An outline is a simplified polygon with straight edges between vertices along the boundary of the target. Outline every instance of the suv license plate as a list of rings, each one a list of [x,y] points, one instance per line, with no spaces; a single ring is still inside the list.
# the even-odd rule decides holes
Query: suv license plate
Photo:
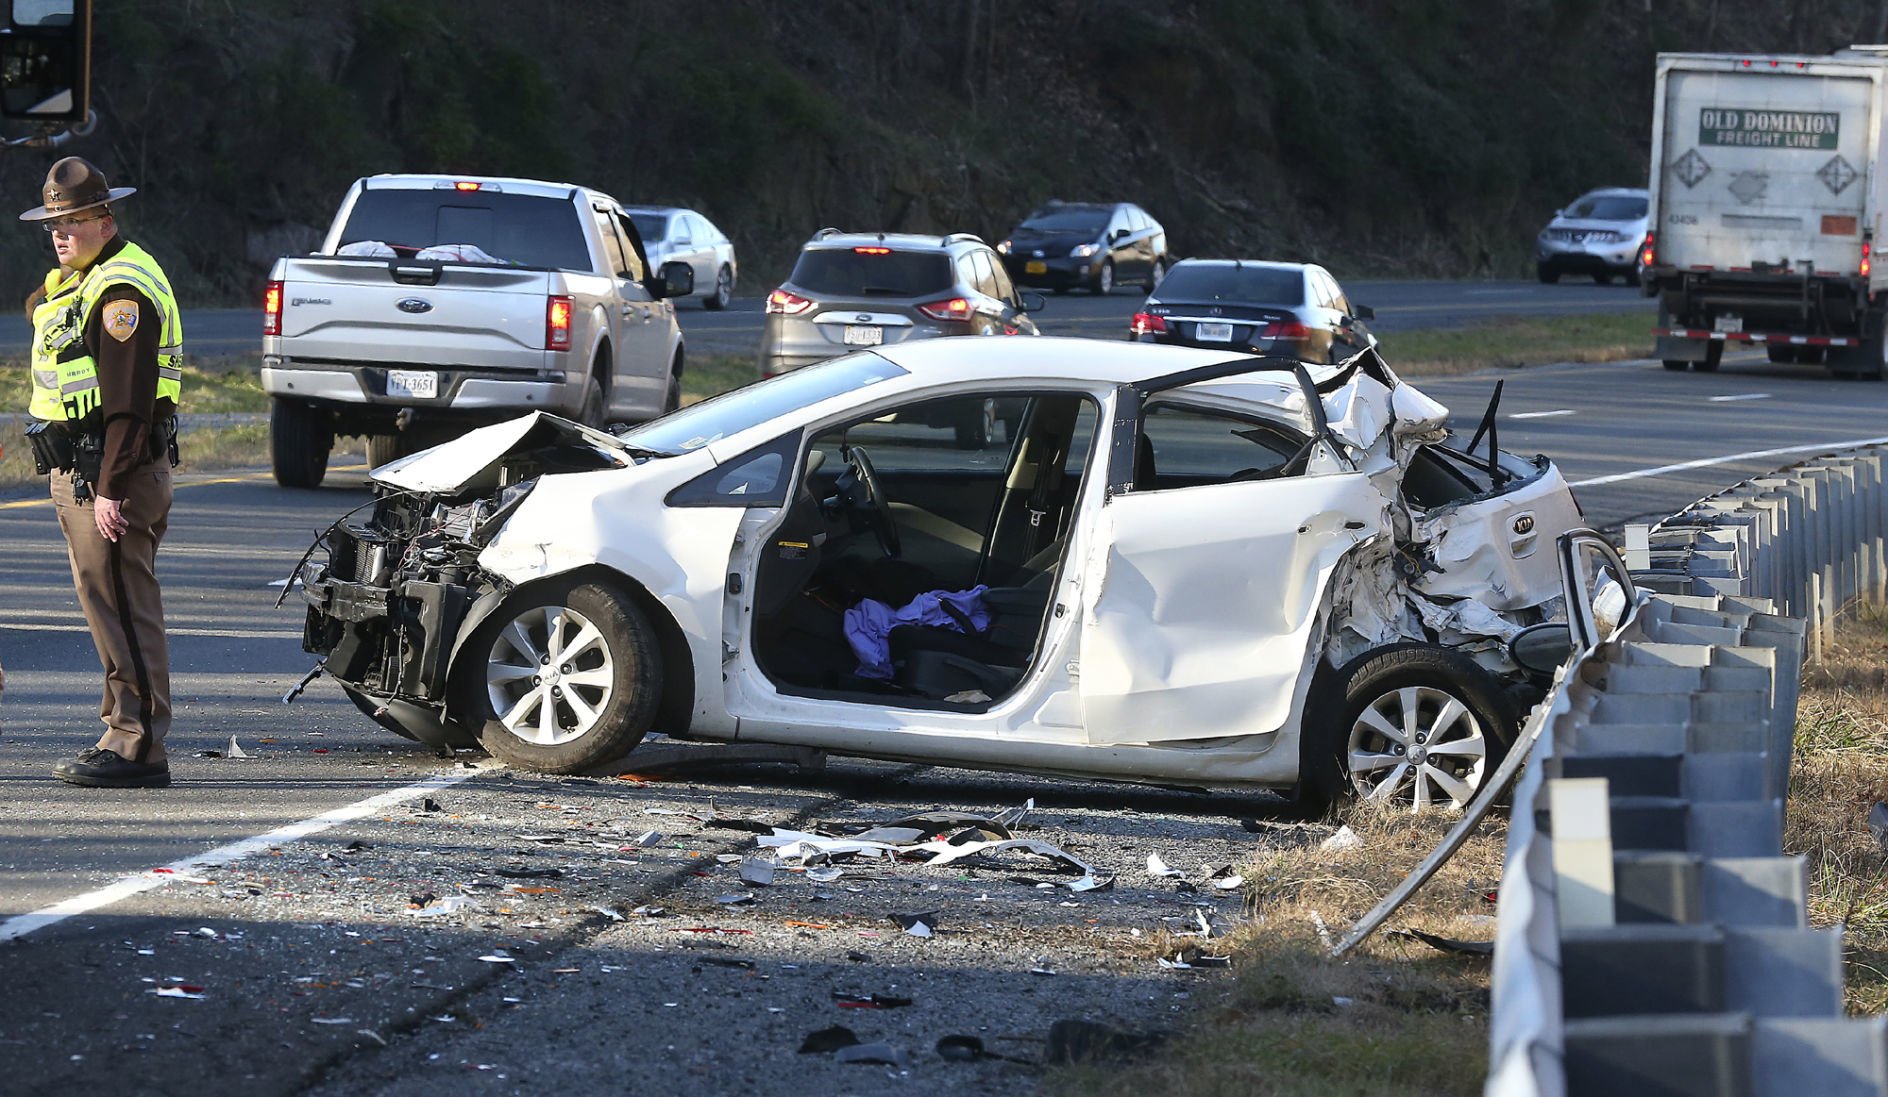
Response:
[[[1196,337],[1202,341],[1229,342],[1232,337],[1233,324],[1229,323],[1206,322],[1197,324],[1196,329]]]
[[[1047,265],[1045,261],[1028,261],[1025,265],[1025,271],[1029,274],[1045,274],[1047,271]]]
[[[390,370],[387,375],[386,392],[389,397],[404,396],[421,399],[432,399],[438,396],[438,374],[431,371]]]
[[[843,341],[846,345],[863,346],[875,346],[883,343],[883,327],[875,325],[847,325],[843,335]]]

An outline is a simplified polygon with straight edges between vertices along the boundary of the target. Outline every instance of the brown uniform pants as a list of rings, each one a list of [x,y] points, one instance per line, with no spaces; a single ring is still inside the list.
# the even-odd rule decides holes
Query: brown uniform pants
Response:
[[[164,738],[172,722],[168,654],[160,590],[154,570],[156,550],[166,530],[172,498],[172,479],[168,464],[160,459],[138,469],[129,479],[121,507],[128,528],[116,543],[106,540],[96,529],[92,504],[75,502],[70,473],[51,474],[51,495],[66,542],[77,597],[105,674],[100,716],[106,727],[97,745],[136,762],[166,762]]]

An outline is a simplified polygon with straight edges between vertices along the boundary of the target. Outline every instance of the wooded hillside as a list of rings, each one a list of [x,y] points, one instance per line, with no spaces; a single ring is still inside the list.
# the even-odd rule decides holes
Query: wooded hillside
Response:
[[[1675,48],[1821,52],[1883,37],[1888,0],[1613,0],[1525,0],[1481,5],[1438,0],[1229,0],[1197,3],[961,0],[928,6],[864,0],[676,4],[497,0],[96,0],[94,99],[100,126],[58,153],[16,151],[0,162],[0,182],[23,210],[55,155],[75,151],[141,191],[123,207],[127,230],[160,255],[190,303],[251,303],[273,255],[311,246],[354,177],[388,170],[510,174],[590,183],[626,201],[695,205],[719,222],[742,250],[747,293],[780,275],[800,242],[817,227],[981,232],[994,241],[1041,198],[1136,200],[1165,222],[1178,252],[1318,259],[1344,276],[1526,274],[1533,233],[1552,210],[1592,185],[1644,185],[1654,53]],[[0,242],[9,282],[23,295],[48,262],[44,235],[23,226]]]

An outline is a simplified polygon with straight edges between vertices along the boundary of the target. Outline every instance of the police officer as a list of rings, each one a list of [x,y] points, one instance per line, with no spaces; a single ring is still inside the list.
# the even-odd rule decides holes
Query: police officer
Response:
[[[106,728],[95,746],[54,767],[55,776],[72,784],[105,787],[163,787],[171,781],[164,740],[171,721],[168,654],[159,586],[154,572],[155,552],[166,530],[172,495],[171,467],[175,462],[175,412],[181,396],[182,335],[178,308],[165,274],[149,253],[120,236],[110,205],[134,193],[132,188],[111,188],[99,168],[72,156],[55,163],[43,184],[43,203],[19,216],[48,230],[59,263],[28,302],[34,328],[30,435],[38,464],[50,474],[50,491],[67,545],[76,594],[105,673],[100,716]]]

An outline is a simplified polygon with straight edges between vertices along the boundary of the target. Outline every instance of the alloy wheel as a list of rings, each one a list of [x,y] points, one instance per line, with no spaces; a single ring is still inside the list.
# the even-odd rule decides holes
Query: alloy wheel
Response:
[[[1464,808],[1479,788],[1484,777],[1489,745],[1486,730],[1467,705],[1447,692],[1429,686],[1406,686],[1385,691],[1362,709],[1348,732],[1347,755],[1351,779],[1362,800],[1406,802],[1418,813],[1432,805]]]
[[[567,606],[553,605],[527,608],[499,632],[487,660],[486,685],[492,711],[511,734],[526,742],[543,746],[554,746],[583,737],[594,729],[610,703],[615,679],[614,658],[604,633],[591,620]]]

